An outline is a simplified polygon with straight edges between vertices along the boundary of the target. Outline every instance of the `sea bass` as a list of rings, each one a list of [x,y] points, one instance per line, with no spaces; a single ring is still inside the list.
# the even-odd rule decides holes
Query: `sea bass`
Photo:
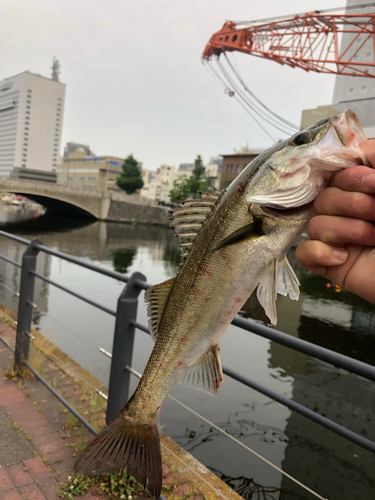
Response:
[[[173,211],[172,221],[182,249],[183,266],[176,277],[148,289],[145,296],[148,307],[150,332],[156,342],[141,380],[133,396],[112,422],[91,443],[76,461],[75,471],[88,476],[125,469],[159,498],[162,485],[162,468],[158,424],[160,410],[166,396],[177,380],[212,394],[216,394],[223,379],[218,342],[235,316],[256,287],[258,298],[271,322],[276,324],[276,294],[281,293],[297,300],[299,293],[299,283],[286,257],[287,251],[302,233],[312,215],[311,203],[319,192],[326,187],[335,171],[358,164],[369,165],[358,145],[366,138],[354,112],[347,110],[340,115],[323,120],[266,150],[248,165],[222,194],[202,194],[202,199],[183,202],[183,207]]]

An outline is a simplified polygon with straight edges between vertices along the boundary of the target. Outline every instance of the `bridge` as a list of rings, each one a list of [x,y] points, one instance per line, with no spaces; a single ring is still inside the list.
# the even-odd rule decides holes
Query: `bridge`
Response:
[[[109,221],[139,223],[148,223],[162,225],[168,225],[168,219],[166,208],[157,206],[152,201],[137,194],[131,195],[122,192],[108,191],[101,192],[62,186],[43,182],[10,179],[0,179],[0,191],[24,196],[44,206],[48,211],[57,213],[63,216],[69,216],[91,218],[99,220]]]

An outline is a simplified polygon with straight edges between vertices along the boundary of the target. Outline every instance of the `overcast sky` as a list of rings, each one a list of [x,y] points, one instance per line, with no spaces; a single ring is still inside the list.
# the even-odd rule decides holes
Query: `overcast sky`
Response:
[[[344,6],[344,0],[86,0],[2,0],[0,7],[0,80],[27,70],[50,77],[53,57],[57,56],[61,65],[61,81],[67,85],[63,131],[62,148],[68,141],[86,143],[99,155],[126,156],[131,153],[147,168],[155,169],[162,163],[173,165],[193,162],[197,154],[201,154],[205,163],[211,156],[227,153],[246,145],[251,149],[271,146],[269,138],[234,99],[229,97],[201,63],[201,55],[212,34],[220,29],[226,20],[249,20]],[[293,122],[299,124],[302,110],[331,103],[333,91],[334,77],[281,66],[274,62],[236,53],[235,61],[251,90],[274,111]],[[273,131],[277,138],[286,137]]]

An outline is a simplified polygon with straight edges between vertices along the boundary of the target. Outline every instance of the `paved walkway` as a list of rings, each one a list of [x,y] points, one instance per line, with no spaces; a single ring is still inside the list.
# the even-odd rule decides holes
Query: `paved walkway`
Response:
[[[56,500],[60,482],[66,482],[71,473],[76,456],[93,437],[36,378],[18,380],[11,374],[14,354],[0,340],[0,500]],[[165,436],[162,440],[163,446],[163,484],[167,485],[163,493],[168,500],[191,500],[220,499],[237,500],[241,498],[194,459]],[[104,424],[104,413],[95,399],[82,388],[77,379],[69,376],[47,357],[38,351],[38,371],[82,414],[89,416],[94,427],[101,428]],[[15,338],[15,330],[3,321],[5,317],[0,313],[0,335],[14,346]],[[93,491],[77,498],[84,500],[105,500],[106,496],[100,495]],[[138,500],[154,498],[146,495],[138,495]]]

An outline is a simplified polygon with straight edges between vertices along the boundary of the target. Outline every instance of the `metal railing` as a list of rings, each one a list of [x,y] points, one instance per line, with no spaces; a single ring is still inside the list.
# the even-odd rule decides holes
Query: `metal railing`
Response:
[[[111,359],[106,418],[107,425],[124,406],[129,398],[130,376],[137,373],[131,368],[135,333],[136,329],[149,333],[148,328],[137,322],[138,297],[141,291],[149,287],[143,274],[137,272],[128,277],[120,273],[106,269],[44,246],[38,238],[31,241],[0,231],[0,235],[26,245],[21,265],[5,256],[0,255],[0,259],[21,268],[21,280],[19,294],[18,318],[14,362],[14,368],[18,369],[25,364],[34,374],[63,404],[86,427],[96,436],[97,432],[85,418],[81,415],[38,373],[30,365],[28,361],[31,333],[35,278],[42,280],[100,309],[116,318],[114,331],[112,355],[103,349],[97,348]],[[37,256],[41,252],[54,256],[123,282],[126,284],[118,299],[116,312],[36,272]],[[326,362],[375,382],[375,367],[349,357],[300,339],[237,316],[232,323],[236,326],[280,344]],[[367,450],[375,453],[375,442],[346,428],[308,408],[253,381],[227,367],[223,367],[223,371],[226,375],[282,404]],[[0,336],[1,341],[13,350],[4,338]]]

